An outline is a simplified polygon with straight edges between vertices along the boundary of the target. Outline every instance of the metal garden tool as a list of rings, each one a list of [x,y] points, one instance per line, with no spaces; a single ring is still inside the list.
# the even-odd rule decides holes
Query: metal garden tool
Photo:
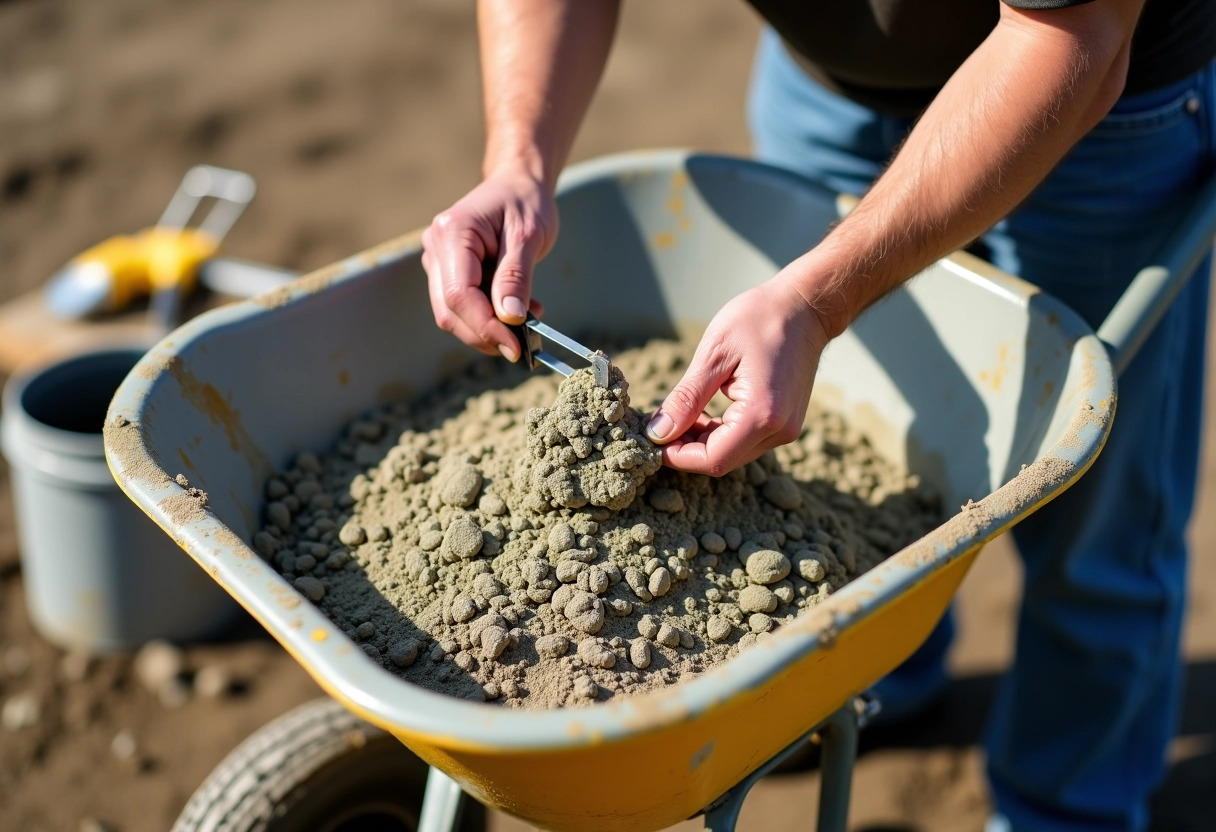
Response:
[[[597,386],[608,388],[610,360],[602,351],[589,348],[544,323],[528,311],[524,324],[508,325],[520,344],[522,364],[531,371],[542,365],[569,377],[576,369],[544,347],[546,340],[560,347],[567,352],[589,363]],[[483,265],[482,288],[488,297],[495,268],[494,261],[486,261]]]
[[[111,237],[77,256],[54,276],[45,290],[47,306],[57,318],[76,319],[123,310],[138,297],[150,296],[150,320],[159,330],[167,331],[176,325],[181,298],[195,286],[201,265],[215,255],[222,240],[257,191],[253,178],[246,173],[205,165],[190,168],[156,224],[136,234]],[[195,226],[190,225],[203,200],[215,200]]]
[[[542,322],[529,312],[524,324],[511,327],[521,345],[521,359],[529,370],[544,365],[565,376],[571,375],[576,369],[544,348],[544,341],[547,340],[589,363],[597,385],[607,388],[609,380],[609,359],[602,351],[592,350]]]

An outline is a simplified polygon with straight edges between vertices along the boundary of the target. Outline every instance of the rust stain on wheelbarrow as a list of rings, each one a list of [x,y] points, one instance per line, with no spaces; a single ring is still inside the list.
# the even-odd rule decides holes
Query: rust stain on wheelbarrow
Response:
[[[180,357],[174,355],[166,364],[166,370],[179,384],[184,399],[208,418],[213,425],[222,428],[233,451],[238,453],[250,463],[251,469],[257,477],[263,478],[273,469],[269,461],[241,423],[240,413],[214,385],[200,380],[186,367]]]

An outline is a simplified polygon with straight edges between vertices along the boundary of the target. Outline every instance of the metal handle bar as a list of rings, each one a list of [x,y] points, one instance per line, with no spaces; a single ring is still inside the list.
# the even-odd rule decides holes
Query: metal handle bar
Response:
[[[1107,347],[1116,373],[1121,374],[1210,249],[1216,232],[1216,174],[1207,181],[1184,214],[1181,222],[1162,247],[1160,261],[1146,266],[1139,271],[1098,329],[1097,334]]]

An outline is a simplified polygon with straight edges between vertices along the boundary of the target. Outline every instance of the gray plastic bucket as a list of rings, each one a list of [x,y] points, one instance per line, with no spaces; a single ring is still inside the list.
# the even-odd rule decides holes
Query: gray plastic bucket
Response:
[[[142,355],[143,349],[118,348],[83,354],[13,377],[4,389],[0,435],[3,451],[10,464],[27,603],[34,625],[49,640],[65,647],[100,651],[131,648],[155,637],[184,642],[213,635],[233,620],[238,606],[119,490],[106,464],[101,431],[108,405],[119,384]]]

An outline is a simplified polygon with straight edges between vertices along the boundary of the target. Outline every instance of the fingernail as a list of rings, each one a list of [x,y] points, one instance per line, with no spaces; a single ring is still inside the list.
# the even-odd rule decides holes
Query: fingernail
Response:
[[[517,361],[519,357],[517,350],[515,348],[500,344],[498,347],[499,352],[504,358],[513,363]]]
[[[651,440],[660,442],[667,439],[674,426],[674,422],[667,414],[660,412],[646,425],[646,433]]]
[[[504,315],[514,319],[521,319],[526,317],[526,308],[519,298],[512,296],[502,298],[501,307]]]

